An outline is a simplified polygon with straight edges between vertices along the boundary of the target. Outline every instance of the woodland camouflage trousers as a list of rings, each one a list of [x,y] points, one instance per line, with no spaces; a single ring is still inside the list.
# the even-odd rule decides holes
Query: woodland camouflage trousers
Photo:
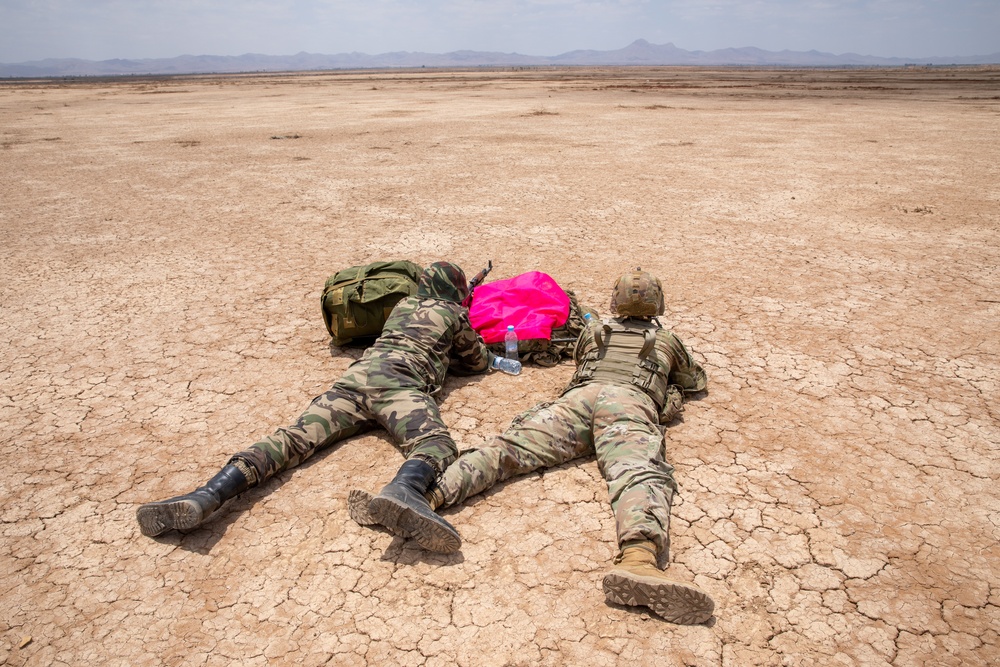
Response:
[[[576,387],[554,402],[540,404],[516,417],[506,431],[481,448],[464,452],[445,472],[439,484],[444,497],[444,507],[460,503],[470,496],[480,493],[506,479],[596,453],[598,466],[607,483],[610,500],[616,522],[619,545],[630,540],[650,540],[656,543],[661,561],[668,555],[670,506],[676,487],[672,468],[664,459],[663,437],[658,425],[657,407],[650,397],[638,389],[619,385],[594,383]]]
[[[294,424],[282,428],[233,456],[230,462],[239,459],[249,464],[257,472],[257,484],[286,469],[299,465],[317,451],[355,434],[380,427],[385,429],[406,458],[420,458],[434,465],[439,473],[456,459],[457,448],[442,419],[436,402],[423,387],[397,386],[406,382],[401,373],[406,362],[393,359],[373,359],[369,364],[355,364],[325,393],[315,398]]]

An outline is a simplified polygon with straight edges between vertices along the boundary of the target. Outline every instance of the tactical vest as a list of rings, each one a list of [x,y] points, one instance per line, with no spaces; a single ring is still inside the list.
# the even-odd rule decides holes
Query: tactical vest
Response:
[[[661,329],[657,324],[635,320],[626,322],[615,321],[600,323],[585,330],[578,351],[578,366],[567,389],[591,382],[602,382],[637,386],[653,398],[658,408],[662,408],[666,399],[669,384],[668,380],[671,369],[678,365],[678,358],[668,336],[656,336]]]

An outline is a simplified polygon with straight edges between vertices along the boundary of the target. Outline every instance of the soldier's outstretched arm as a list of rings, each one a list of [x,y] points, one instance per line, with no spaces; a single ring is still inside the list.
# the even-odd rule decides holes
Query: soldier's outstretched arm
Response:
[[[487,348],[478,333],[473,329],[466,313],[463,313],[460,318],[460,326],[453,339],[452,345],[450,371],[458,375],[469,375],[482,373],[488,370],[491,359]]]
[[[670,383],[679,385],[685,393],[701,391],[707,388],[707,374],[701,365],[696,361],[682,341],[674,334],[667,332],[671,339],[671,343],[676,353],[678,361],[678,367],[670,371]]]

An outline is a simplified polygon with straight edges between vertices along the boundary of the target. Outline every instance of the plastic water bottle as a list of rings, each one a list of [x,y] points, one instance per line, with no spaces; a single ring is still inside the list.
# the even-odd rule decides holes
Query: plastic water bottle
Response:
[[[519,375],[522,368],[521,362],[517,360],[508,359],[504,357],[494,356],[492,364],[492,368],[510,375]]]
[[[504,340],[505,342],[505,356],[507,359],[518,360],[518,338],[513,325],[508,325]]]

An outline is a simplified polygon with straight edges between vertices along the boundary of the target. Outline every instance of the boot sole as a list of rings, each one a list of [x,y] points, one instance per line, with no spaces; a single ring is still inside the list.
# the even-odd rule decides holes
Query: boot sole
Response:
[[[607,601],[615,604],[627,606],[645,606],[661,617],[670,622],[685,625],[692,625],[704,623],[712,617],[714,610],[714,602],[705,592],[696,587],[676,582],[666,582],[650,577],[617,573],[608,573],[603,580],[603,588]]]
[[[364,526],[381,525],[371,514],[369,508],[371,501],[376,497],[372,494],[364,490],[356,489],[349,492],[347,502],[349,515],[352,520],[359,525]],[[395,529],[386,527],[394,534],[403,538],[410,537],[410,535],[399,532]]]
[[[138,508],[136,516],[142,534],[149,537],[157,536],[169,530],[190,530],[200,525],[203,520],[202,511],[198,503],[192,500],[177,500],[143,505]]]
[[[426,550],[442,553],[453,553],[461,549],[461,539],[455,530],[442,519],[435,520],[420,514],[404,503],[393,498],[374,497],[369,505],[369,514],[375,522],[384,526],[395,534],[410,537]]]
[[[375,496],[369,492],[359,489],[350,490],[347,500],[348,510],[350,518],[359,525],[364,526],[375,525],[379,523],[372,516],[369,510],[369,505]]]

